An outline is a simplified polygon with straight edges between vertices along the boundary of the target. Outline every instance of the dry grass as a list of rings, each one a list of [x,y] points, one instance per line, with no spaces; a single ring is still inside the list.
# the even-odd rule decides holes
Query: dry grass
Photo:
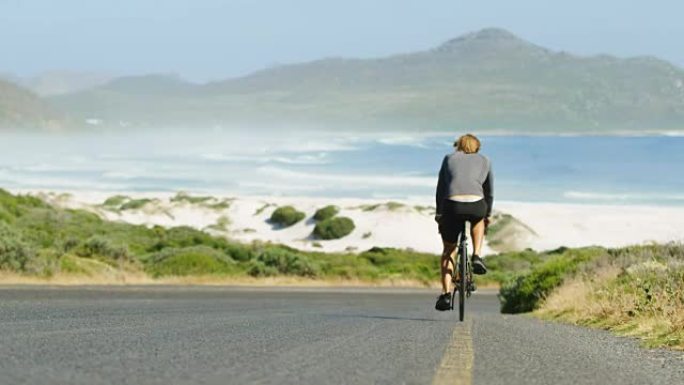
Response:
[[[373,280],[339,279],[315,279],[292,276],[266,277],[255,277],[243,276],[239,277],[210,275],[206,276],[193,276],[153,278],[143,273],[117,271],[116,274],[99,274],[95,275],[75,274],[58,274],[48,277],[42,277],[6,272],[0,272],[0,285],[45,285],[68,286],[95,285],[196,285],[219,286],[290,286],[313,287],[385,287],[408,288],[434,288],[438,287],[437,283],[428,285],[416,280],[394,279]]]
[[[610,330],[622,335],[641,338],[648,347],[667,347],[684,351],[684,284],[681,280],[681,268],[678,264],[666,265],[646,262],[623,269],[613,266],[604,266],[593,275],[580,277],[567,281],[553,292],[535,313],[539,317],[582,325]]]

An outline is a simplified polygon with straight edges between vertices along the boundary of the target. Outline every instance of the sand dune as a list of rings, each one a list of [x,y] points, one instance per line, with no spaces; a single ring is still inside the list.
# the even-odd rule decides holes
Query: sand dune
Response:
[[[58,205],[71,208],[83,208],[97,213],[104,218],[138,224],[170,226],[187,225],[244,242],[259,240],[281,243],[303,250],[336,251],[363,251],[375,246],[405,248],[434,253],[440,252],[441,243],[434,217],[434,209],[431,200],[391,202],[386,200],[276,197],[216,197],[203,202],[172,201],[173,193],[132,193],[127,195],[136,199],[144,198],[152,200],[135,209],[115,210],[106,208],[101,205],[112,193],[78,192],[66,194],[31,192],[37,194]],[[496,251],[530,248],[542,250],[564,246],[573,247],[595,245],[613,247],[650,242],[684,241],[684,207],[612,206],[545,203],[497,202],[495,208],[500,215],[509,213],[515,220],[491,236],[492,243],[485,246],[487,255]],[[354,221],[356,228],[350,235],[338,240],[317,240],[311,235],[315,224],[312,217],[316,209],[332,203],[340,208],[339,216],[347,216]],[[275,208],[290,204],[307,215],[305,219],[288,228],[278,229],[267,221]]]

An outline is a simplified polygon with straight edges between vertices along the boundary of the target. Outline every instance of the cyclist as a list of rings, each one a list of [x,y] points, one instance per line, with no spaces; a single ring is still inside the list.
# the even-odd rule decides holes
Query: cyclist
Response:
[[[440,169],[436,193],[436,214],[435,219],[439,225],[439,229],[443,242],[443,252],[441,258],[441,272],[442,294],[437,298],[436,309],[442,311],[451,309],[451,297],[449,285],[454,267],[452,263],[451,255],[455,250],[459,233],[467,220],[471,225],[471,235],[474,249],[472,259],[473,273],[481,275],[487,272],[486,266],[480,256],[486,226],[488,226],[493,202],[493,178],[490,160],[479,153],[481,143],[478,138],[470,134],[462,135],[454,144],[455,151],[445,156]]]

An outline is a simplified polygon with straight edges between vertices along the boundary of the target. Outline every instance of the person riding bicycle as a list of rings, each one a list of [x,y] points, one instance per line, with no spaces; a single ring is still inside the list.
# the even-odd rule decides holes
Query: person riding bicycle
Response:
[[[451,297],[449,285],[454,268],[451,257],[457,245],[458,236],[461,230],[465,228],[465,221],[470,222],[474,250],[472,259],[473,273],[481,275],[487,272],[486,266],[480,256],[481,249],[486,227],[489,223],[493,201],[493,178],[490,160],[479,153],[481,142],[475,135],[467,134],[462,136],[454,143],[455,151],[445,156],[440,169],[436,193],[436,217],[443,244],[443,252],[441,258],[441,273],[442,293],[438,298],[436,305],[437,310],[443,311],[451,308]]]

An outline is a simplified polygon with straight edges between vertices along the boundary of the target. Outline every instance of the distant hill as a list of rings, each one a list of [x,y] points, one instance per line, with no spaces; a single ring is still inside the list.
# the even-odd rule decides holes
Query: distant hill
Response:
[[[49,71],[32,77],[18,80],[16,82],[29,89],[40,96],[51,96],[77,92],[99,86],[105,84],[114,79],[114,76],[105,73],[91,72],[65,71]]]
[[[43,100],[31,92],[8,81],[0,80],[0,129],[62,129],[65,125],[65,117],[50,106]]]
[[[92,89],[51,98],[55,105],[80,118],[98,118],[109,124],[124,122],[136,126],[214,126],[315,127],[319,128],[440,130],[455,129],[542,132],[590,132],[664,130],[684,129],[684,70],[669,63],[652,57],[640,57],[623,59],[605,55],[584,57],[549,50],[523,40],[504,30],[486,29],[456,38],[430,50],[375,59],[353,59],[333,58],[266,69],[244,77],[200,85],[192,84],[170,76],[156,75],[120,79]]]
[[[106,125],[118,125],[151,127],[186,126],[191,124],[203,127],[208,125],[211,117],[211,108],[220,108],[220,106],[204,105],[197,85],[185,81],[176,76],[170,75],[154,74],[150,75],[122,77],[113,80],[102,86],[80,92],[48,98],[54,105],[73,116],[83,119],[100,121]]]

